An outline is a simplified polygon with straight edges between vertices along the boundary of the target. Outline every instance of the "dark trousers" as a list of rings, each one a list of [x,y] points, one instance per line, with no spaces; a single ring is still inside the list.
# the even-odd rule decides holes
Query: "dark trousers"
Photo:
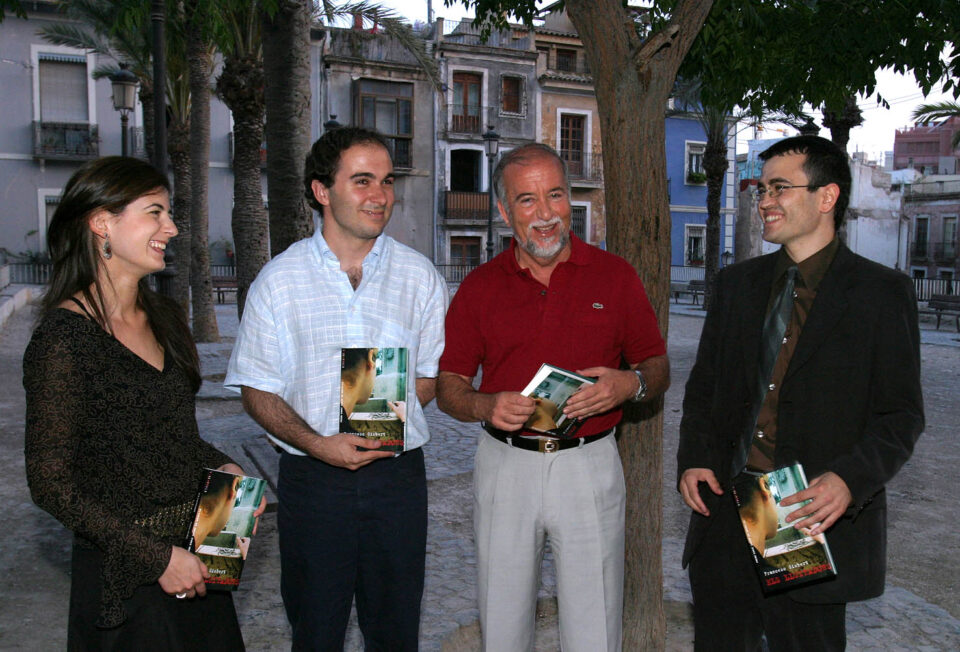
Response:
[[[716,519],[689,563],[689,573],[694,605],[695,647],[696,651],[736,652],[741,650],[752,652],[761,650],[761,638],[765,635],[770,652],[795,651],[799,652],[844,650],[846,643],[845,620],[845,604],[804,604],[792,600],[789,592],[763,597],[759,579],[748,549],[748,544],[731,495],[724,495],[717,503],[711,518]]]
[[[422,450],[416,449],[394,458],[382,459],[354,471],[328,465],[312,458],[283,453],[280,459],[278,525],[281,560],[281,591],[287,615],[293,629],[293,650],[342,652],[352,601],[356,597],[359,624],[367,651],[414,651],[418,648],[420,609],[424,580],[427,514],[426,480]]]
[[[122,601],[126,619],[122,624],[109,630],[95,627],[99,615],[102,580],[103,555],[99,550],[73,545],[70,607],[67,649],[71,652],[235,652],[245,650],[230,591],[208,590],[206,596],[180,600],[165,593],[156,582],[137,587],[131,597]]]

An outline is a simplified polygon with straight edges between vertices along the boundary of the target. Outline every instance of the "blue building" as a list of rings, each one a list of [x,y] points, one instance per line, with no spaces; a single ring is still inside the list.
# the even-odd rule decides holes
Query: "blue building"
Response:
[[[674,280],[686,280],[690,278],[702,278],[702,270],[705,260],[706,226],[707,214],[706,203],[707,191],[703,165],[706,137],[702,126],[694,115],[676,114],[666,118],[665,140],[669,199],[672,222],[671,237],[671,263]],[[735,128],[730,128],[727,153],[728,167],[724,180],[721,202],[721,215],[720,258],[728,251],[732,256],[734,249],[735,191]]]

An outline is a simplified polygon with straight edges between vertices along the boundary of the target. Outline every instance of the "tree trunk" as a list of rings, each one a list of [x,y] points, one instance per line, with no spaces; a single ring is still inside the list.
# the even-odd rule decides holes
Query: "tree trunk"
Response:
[[[238,317],[242,317],[247,291],[260,269],[270,259],[267,215],[262,201],[260,155],[264,129],[263,67],[260,59],[253,57],[239,58],[227,56],[222,73],[217,82],[217,92],[231,110],[234,118],[234,148],[233,161],[234,183],[234,202],[231,221],[236,257],[238,289],[237,298]]]
[[[719,267],[720,254],[721,206],[723,182],[728,166],[726,137],[727,129],[725,121],[721,120],[719,125],[708,134],[708,141],[705,149],[703,165],[707,180],[707,198],[706,203],[707,211],[705,253],[705,279],[704,310],[710,310],[713,300],[712,291],[713,281]]]
[[[194,339],[198,342],[219,342],[219,336],[213,302],[208,241],[208,196],[210,129],[210,78],[211,56],[209,46],[202,34],[198,15],[188,22],[188,53],[190,97],[190,160],[192,192],[191,197],[191,248],[190,275],[192,295],[192,327]]]
[[[611,250],[633,264],[643,281],[665,337],[667,333],[671,219],[667,195],[665,147],[665,108],[678,68],[713,4],[708,0],[679,0],[670,23],[644,42],[636,35],[635,26],[618,0],[567,0],[566,7],[582,41],[592,70],[600,118],[605,159],[618,164],[604,166],[606,207],[607,241]],[[623,649],[628,650],[663,650],[665,643],[665,620],[662,601],[662,398],[636,409],[627,409],[625,418],[617,430],[627,489]]]
[[[148,161],[154,161],[154,145],[155,141],[154,126],[154,114],[152,80],[148,83],[141,79],[138,94],[142,110],[143,123],[142,127],[143,133],[145,153]]]
[[[824,107],[822,124],[831,131],[831,139],[837,146],[846,152],[850,130],[863,123],[862,113],[857,105],[855,94],[849,94],[841,107],[828,105]]]
[[[303,165],[310,146],[311,129],[310,112],[310,5],[302,0],[279,0],[279,9],[272,19],[264,13],[262,24],[262,34],[265,86],[268,199],[271,255],[276,256],[294,242],[313,233],[312,213],[303,196]]]
[[[174,274],[172,280],[172,297],[189,316],[190,304],[191,227],[191,174],[189,150],[189,124],[173,122],[169,125],[167,145],[174,179],[173,192],[173,220],[179,233],[171,242],[167,252],[172,259]]]

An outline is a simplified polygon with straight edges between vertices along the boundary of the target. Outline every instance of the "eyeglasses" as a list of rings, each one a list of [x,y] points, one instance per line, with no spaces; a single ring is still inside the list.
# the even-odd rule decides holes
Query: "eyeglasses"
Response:
[[[778,197],[782,194],[784,190],[796,188],[802,188],[810,190],[817,189],[824,186],[821,184],[799,185],[782,184],[773,184],[769,187],[758,187],[754,192],[754,196],[758,201],[762,201],[766,197],[773,199]]]

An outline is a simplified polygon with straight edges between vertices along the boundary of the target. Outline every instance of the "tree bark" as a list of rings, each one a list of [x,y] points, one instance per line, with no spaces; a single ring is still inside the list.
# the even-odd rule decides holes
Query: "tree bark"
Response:
[[[713,5],[711,0],[679,0],[669,24],[643,41],[619,0],[567,0],[566,8],[583,41],[592,72],[600,119],[605,159],[617,163],[604,165],[607,239],[610,249],[634,265],[643,281],[666,339],[668,314],[671,217],[667,195],[665,146],[665,108],[678,68]],[[624,421],[617,428],[627,487],[625,576],[623,649],[628,650],[663,650],[665,643],[665,620],[662,601],[662,398],[636,409],[627,409]]]
[[[862,113],[857,105],[856,96],[852,93],[845,98],[842,106],[825,105],[823,115],[823,126],[831,130],[831,139],[837,146],[846,151],[851,129],[856,127],[863,123]]]
[[[231,110],[234,118],[234,148],[233,161],[234,183],[234,203],[231,221],[236,257],[238,289],[237,298],[238,317],[242,317],[246,296],[250,285],[261,268],[270,259],[267,214],[262,200],[261,185],[260,151],[264,132],[264,77],[262,60],[252,56],[240,58],[228,55],[217,83],[217,92]]]
[[[198,342],[216,342],[220,340],[213,303],[208,242],[208,196],[210,129],[210,77],[211,57],[209,44],[203,36],[199,16],[188,21],[188,54],[190,97],[190,127],[191,209],[191,244],[190,277],[192,308],[192,327],[194,339]]]
[[[172,280],[172,297],[188,315],[190,310],[191,213],[191,174],[189,148],[189,123],[175,122],[171,123],[167,132],[167,144],[173,175],[173,220],[178,231],[178,236],[171,240],[167,251],[173,262],[174,274]]]
[[[726,137],[727,133],[726,121],[719,119],[719,125],[710,125],[714,127],[707,133],[708,139],[705,149],[703,165],[707,180],[707,197],[706,201],[707,213],[705,249],[705,279],[704,310],[710,310],[713,301],[712,286],[718,269],[721,252],[720,242],[721,222],[721,209],[723,182],[728,166]]]
[[[301,0],[279,0],[277,13],[272,17],[263,15],[262,34],[265,83],[267,166],[270,244],[271,255],[276,256],[294,242],[312,234],[313,228],[312,212],[305,202],[302,176],[305,158],[310,146],[311,127],[310,116],[310,4]]]

